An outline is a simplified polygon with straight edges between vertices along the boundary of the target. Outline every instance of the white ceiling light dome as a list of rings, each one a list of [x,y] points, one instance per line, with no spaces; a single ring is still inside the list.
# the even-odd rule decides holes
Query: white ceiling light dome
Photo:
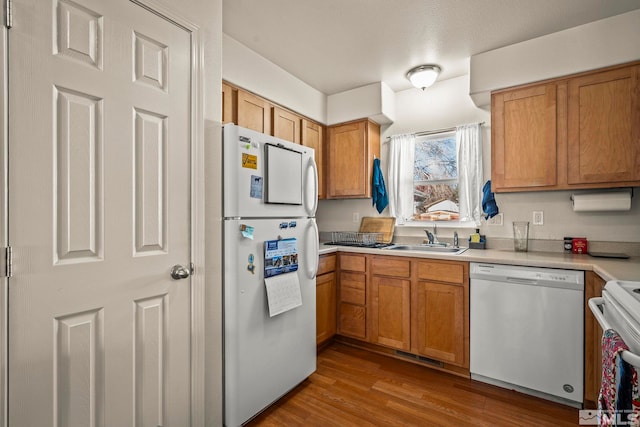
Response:
[[[433,85],[442,69],[438,65],[430,64],[423,65],[417,66],[409,70],[406,75],[407,79],[417,88],[424,89]]]

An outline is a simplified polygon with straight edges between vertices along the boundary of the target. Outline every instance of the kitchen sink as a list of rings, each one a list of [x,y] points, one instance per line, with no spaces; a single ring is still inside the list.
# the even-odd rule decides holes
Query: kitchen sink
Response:
[[[414,245],[394,245],[396,246],[389,247],[388,250],[411,251],[416,251],[438,253],[444,253],[449,254],[458,255],[464,252],[469,248],[465,247],[441,246]]]

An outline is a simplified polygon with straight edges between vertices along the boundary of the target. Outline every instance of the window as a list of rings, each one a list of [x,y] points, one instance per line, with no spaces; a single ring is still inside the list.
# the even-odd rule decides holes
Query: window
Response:
[[[413,188],[414,220],[441,221],[459,221],[459,187],[455,132],[436,134],[417,138],[415,144],[414,170],[413,177]]]
[[[414,134],[391,135],[389,145],[389,214],[396,218],[397,225],[424,226],[425,221],[438,221],[451,224],[452,227],[479,227],[482,215],[481,201],[483,184],[481,123],[456,126],[455,131],[418,137]]]

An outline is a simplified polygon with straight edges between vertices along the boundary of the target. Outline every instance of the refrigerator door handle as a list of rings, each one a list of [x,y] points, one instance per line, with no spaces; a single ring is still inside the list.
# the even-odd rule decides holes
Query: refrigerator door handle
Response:
[[[319,256],[319,234],[318,230],[317,225],[314,220],[311,220],[305,232],[305,236],[307,239],[311,238],[313,243],[313,247],[315,250],[313,254],[310,254],[311,251],[305,251],[308,257],[306,260],[308,264],[312,267],[307,269],[306,268],[306,272],[308,279],[315,279],[318,270]],[[313,230],[313,235],[310,237],[308,232],[311,227]]]
[[[318,203],[318,173],[317,166],[315,162],[313,157],[310,156],[308,160],[307,167],[307,171],[306,176],[308,180],[308,169],[311,168],[313,173],[313,203],[310,207],[306,196],[304,200],[305,205],[305,209],[309,217],[314,217],[317,209]],[[305,192],[305,196],[308,189],[308,181],[304,186]]]

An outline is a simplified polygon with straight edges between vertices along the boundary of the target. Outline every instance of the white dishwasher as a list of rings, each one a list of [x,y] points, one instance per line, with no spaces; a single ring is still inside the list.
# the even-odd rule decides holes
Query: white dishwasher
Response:
[[[529,394],[581,408],[583,398],[583,369],[584,273],[580,271],[479,263],[470,263],[470,372],[473,379],[516,390]]]

